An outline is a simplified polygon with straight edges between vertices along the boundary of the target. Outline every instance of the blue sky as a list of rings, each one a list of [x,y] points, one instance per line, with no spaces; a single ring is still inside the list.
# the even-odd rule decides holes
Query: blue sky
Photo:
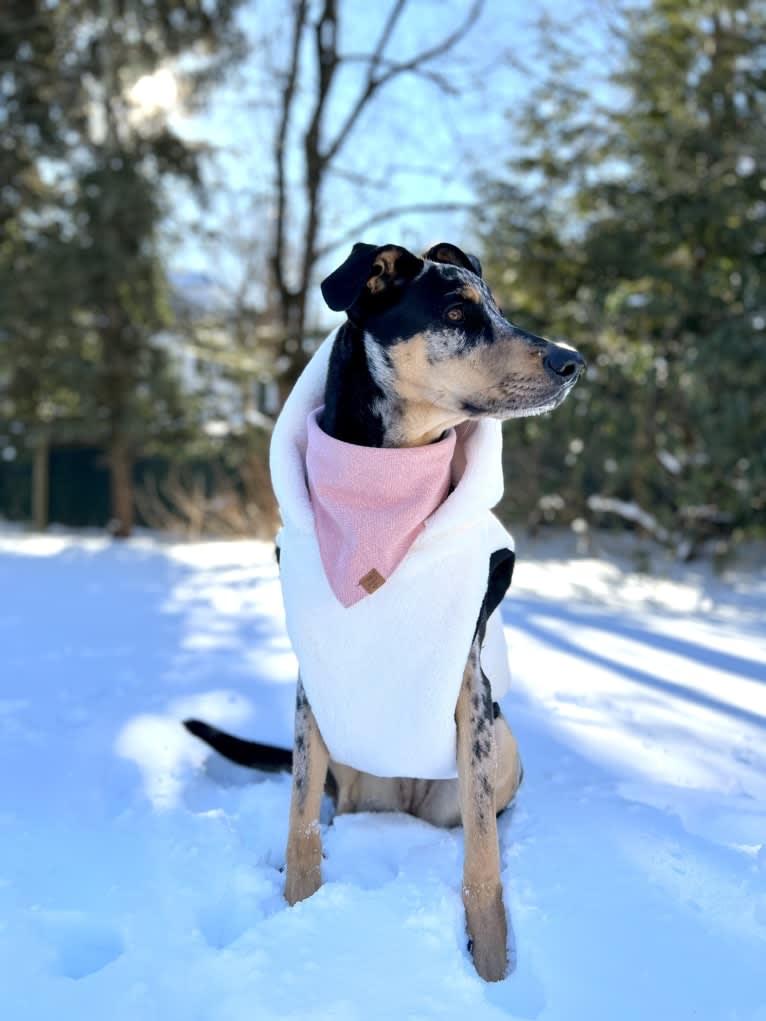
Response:
[[[430,66],[447,74],[455,95],[447,95],[434,84],[409,74],[383,88],[358,123],[352,138],[337,160],[323,197],[324,242],[345,234],[356,223],[391,206],[428,202],[467,202],[473,197],[473,177],[480,170],[501,174],[512,144],[506,113],[530,85],[527,77],[517,66],[518,61],[529,63],[533,48],[532,22],[546,9],[568,21],[572,31],[598,34],[598,2],[531,4],[488,0],[483,11],[450,54]],[[281,63],[290,39],[284,1],[262,0],[245,8],[241,19],[254,48],[246,63],[233,71],[229,83],[218,91],[207,114],[185,122],[183,130],[220,148],[210,175],[214,195],[207,222],[227,221],[242,241],[264,246],[254,263],[268,258],[271,174],[270,147],[275,121],[274,79],[268,64]],[[462,21],[471,7],[471,0],[412,0],[385,53],[400,61],[431,46]],[[464,213],[406,215],[375,227],[355,238],[376,243],[395,241],[419,249],[433,241],[447,239],[470,246],[470,221]],[[341,4],[341,51],[362,54],[371,50],[394,0],[377,5],[348,0]],[[190,233],[175,254],[176,266],[235,276],[237,257],[223,245],[211,245]],[[324,125],[325,137],[333,135],[361,86],[365,69],[354,63],[338,72]],[[299,117],[305,119],[309,106],[313,56],[304,53],[307,72],[300,85]],[[302,167],[294,135],[291,148],[292,196],[298,194]],[[329,255],[318,271],[328,270],[344,257],[348,244]],[[376,185],[363,187],[355,180],[360,176],[376,178]],[[192,208],[181,199],[177,207],[186,219]],[[302,230],[299,216],[291,226],[296,235]]]

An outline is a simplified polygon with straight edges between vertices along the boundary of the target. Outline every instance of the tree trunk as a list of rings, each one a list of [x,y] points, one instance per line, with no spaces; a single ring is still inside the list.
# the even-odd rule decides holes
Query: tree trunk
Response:
[[[111,510],[112,518],[109,529],[116,538],[127,538],[132,532],[134,521],[134,499],[132,473],[133,463],[132,455],[124,438],[117,434],[112,440],[110,448],[110,468]]]
[[[34,451],[32,496],[32,515],[35,528],[40,531],[46,530],[49,522],[49,434],[42,430],[37,439]]]

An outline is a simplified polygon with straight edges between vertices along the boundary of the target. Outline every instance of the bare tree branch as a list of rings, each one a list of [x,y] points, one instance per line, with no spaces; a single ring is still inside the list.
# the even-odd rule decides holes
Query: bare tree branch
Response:
[[[387,182],[385,178],[381,177],[375,177],[343,167],[337,167],[333,168],[328,168],[327,175],[337,179],[344,180],[351,184],[361,188],[379,189],[385,186]]]
[[[381,211],[356,224],[345,232],[317,250],[315,254],[317,258],[323,257],[342,245],[358,240],[360,235],[373,226],[390,219],[400,216],[411,214],[427,214],[466,211],[473,208],[473,204],[468,202],[437,202],[431,203],[421,202],[391,207]]]
[[[339,165],[326,168],[327,178],[344,181],[354,186],[361,191],[366,190],[378,193],[390,191],[395,188],[394,181],[395,175],[427,176],[430,180],[436,182],[440,179],[439,168],[432,165],[424,166],[404,164],[398,164],[394,162],[388,164],[382,164],[376,168],[377,174],[369,174]],[[442,170],[440,180],[445,181],[449,175]]]
[[[441,89],[451,95],[459,95],[460,91],[446,76],[433,69],[421,67],[409,69],[409,72],[415,74],[432,81]],[[357,55],[345,55],[340,58],[340,63],[359,63],[370,64],[372,59],[369,54],[361,54]],[[401,65],[393,61],[381,59],[378,64],[379,67],[384,67],[388,70],[398,71]]]
[[[447,77],[436,70],[422,67],[410,69],[409,73],[429,81],[436,86],[441,92],[454,97],[460,95],[461,89],[453,84]]]
[[[376,75],[385,44],[381,47],[382,36],[371,59],[369,72],[365,86],[355,102],[333,141],[327,146],[321,157],[323,164],[330,163],[345,143],[361,114],[375,94],[385,85],[400,74],[417,71],[424,64],[446,53],[453,47],[476,20],[484,6],[485,0],[474,0],[466,16],[456,28],[435,45],[424,50],[407,61],[391,63],[383,74]],[[404,3],[398,0],[395,8],[401,13]]]
[[[308,354],[304,344],[308,294],[317,259],[360,232],[399,214],[445,212],[470,208],[467,203],[451,202],[432,203],[416,202],[372,215],[332,243],[318,249],[322,223],[321,197],[328,175],[336,172],[333,162],[350,137],[364,109],[385,85],[403,74],[415,74],[435,85],[444,96],[456,93],[456,84],[434,61],[451,50],[472,26],[485,5],[485,0],[474,0],[458,25],[431,45],[403,61],[385,56],[408,5],[408,0],[394,0],[366,61],[366,70],[360,92],[349,106],[337,132],[326,141],[323,120],[337,71],[345,59],[338,51],[340,14],[344,9],[339,0],[292,0],[291,61],[281,92],[281,112],[275,144],[277,206],[272,259],[274,288],[281,325],[284,367],[278,379],[283,399]],[[293,200],[287,186],[286,147],[294,120],[299,116],[297,94],[303,39],[311,26],[317,74],[311,85],[311,101],[307,125],[302,130],[303,179],[299,204],[305,210],[299,248],[297,278],[293,286],[289,285],[287,239]],[[365,187],[370,185],[360,177],[358,183]],[[312,12],[318,10],[316,21]]]

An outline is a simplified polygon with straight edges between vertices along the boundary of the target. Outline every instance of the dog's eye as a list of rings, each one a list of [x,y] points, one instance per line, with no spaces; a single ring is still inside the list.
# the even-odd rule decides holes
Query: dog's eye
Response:
[[[446,316],[450,321],[457,322],[464,320],[464,311],[462,307],[457,305],[447,309]]]

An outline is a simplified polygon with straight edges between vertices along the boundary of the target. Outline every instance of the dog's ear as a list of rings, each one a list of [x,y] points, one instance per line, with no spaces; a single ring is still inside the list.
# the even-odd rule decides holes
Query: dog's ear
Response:
[[[456,265],[472,272],[482,278],[482,267],[480,261],[475,255],[465,253],[455,245],[448,243],[439,243],[430,248],[425,254],[424,258],[431,261]]]
[[[374,295],[402,285],[414,279],[423,268],[423,261],[404,248],[395,245],[375,246],[357,242],[344,263],[326,278],[321,284],[321,291],[328,306],[335,311],[348,311],[365,292]]]

